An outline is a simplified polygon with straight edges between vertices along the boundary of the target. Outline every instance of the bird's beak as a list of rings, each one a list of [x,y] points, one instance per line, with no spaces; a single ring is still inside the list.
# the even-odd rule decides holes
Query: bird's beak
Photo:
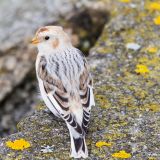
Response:
[[[38,38],[39,37],[34,37],[31,41],[32,44],[38,44],[40,42]]]

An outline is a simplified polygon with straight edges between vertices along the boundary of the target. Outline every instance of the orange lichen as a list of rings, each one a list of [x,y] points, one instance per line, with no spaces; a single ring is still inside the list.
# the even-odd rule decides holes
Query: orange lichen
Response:
[[[147,66],[145,65],[139,64],[137,65],[136,66],[135,73],[136,71],[136,73],[144,75],[145,74],[149,73],[149,70]]]
[[[131,154],[126,152],[127,151],[123,150],[112,154],[112,157],[117,158],[124,158],[122,159],[127,158],[131,158]]]
[[[160,16],[157,16],[154,20],[154,22],[156,25],[160,25]]]
[[[103,141],[99,141],[96,143],[96,147],[100,148],[101,147],[105,146],[109,147],[112,146],[112,143],[108,143]]]
[[[151,10],[152,11],[156,10],[160,10],[160,3],[154,2],[152,2],[147,5],[147,9]]]
[[[159,50],[158,49],[157,47],[149,47],[148,46],[147,51],[151,53],[155,53]]]
[[[27,141],[23,139],[17,139],[19,140],[12,141],[8,141],[6,142],[6,146],[12,149],[17,150],[23,150],[30,147],[30,143]]]

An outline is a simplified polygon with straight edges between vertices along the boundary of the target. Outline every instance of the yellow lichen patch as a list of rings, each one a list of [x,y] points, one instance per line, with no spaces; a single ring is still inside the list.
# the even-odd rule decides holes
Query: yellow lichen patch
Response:
[[[126,152],[127,151],[123,150],[112,154],[112,157],[119,158],[124,158],[122,159],[127,158],[131,158],[131,154]]]
[[[12,149],[17,150],[22,150],[30,147],[30,143],[27,141],[23,139],[17,139],[19,140],[12,141],[8,141],[6,142],[6,146]]]
[[[125,3],[130,3],[132,1],[130,0],[119,0],[120,2]]]
[[[136,65],[136,67],[135,72],[142,75],[150,73],[149,72],[149,70],[147,66],[145,65],[140,64]]]
[[[145,63],[149,61],[150,60],[146,57],[142,57],[137,61],[140,63]]]
[[[149,60],[148,59],[147,65],[156,66],[158,66],[160,61],[160,58],[157,56],[155,56],[155,57]]]
[[[119,100],[120,105],[125,106],[125,105],[129,106],[133,106],[131,105],[135,102],[134,101],[133,97],[129,95],[130,96],[124,96],[126,97],[122,96],[121,97],[120,95]]]
[[[105,146],[110,147],[112,146],[112,143],[108,143],[103,141],[99,141],[96,143],[96,147],[100,148],[101,147]]]
[[[143,111],[147,111],[156,112],[160,112],[160,105],[155,103],[156,104],[152,103],[154,104],[147,104],[143,105],[140,109]]]
[[[159,50],[158,49],[157,47],[149,47],[148,46],[147,51],[151,53],[155,53]]]
[[[147,9],[152,10],[150,11],[160,10],[160,3],[156,2],[152,2],[147,5]]]
[[[125,126],[129,123],[127,122],[122,122],[120,123],[116,123],[111,125],[116,128],[120,127]]]
[[[157,158],[153,157],[149,157],[148,160],[157,160]]]
[[[113,141],[119,139],[125,138],[126,136],[126,134],[120,133],[106,133],[105,136],[105,138],[109,140],[109,141]]]
[[[105,54],[112,53],[113,51],[111,47],[99,47],[97,50],[98,53]]]
[[[110,104],[105,95],[98,95],[97,93],[96,98],[97,102],[100,103],[100,107],[103,109],[106,109],[110,107]]]
[[[155,67],[159,65],[160,59],[158,56],[153,57],[155,58],[150,59],[146,57],[141,57],[138,61],[139,63],[149,66]]]
[[[154,22],[156,25],[160,25],[160,16],[159,16],[155,18],[154,17]]]
[[[152,104],[148,106],[148,109],[154,112],[159,112],[160,110],[160,105],[154,104]]]
[[[139,88],[135,90],[134,95],[137,97],[141,99],[145,99],[143,98],[147,97],[147,93],[148,95],[147,91],[143,90],[140,88]]]
[[[43,103],[39,103],[39,104],[35,106],[36,110],[40,111],[46,109],[45,105]]]

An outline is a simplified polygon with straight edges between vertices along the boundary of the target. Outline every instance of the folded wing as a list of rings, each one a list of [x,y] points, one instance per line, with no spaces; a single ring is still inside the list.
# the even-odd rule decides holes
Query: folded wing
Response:
[[[86,60],[84,58],[84,70],[80,77],[80,85],[79,87],[80,91],[80,95],[81,101],[83,108],[83,117],[82,126],[84,131],[86,132],[88,127],[90,117],[91,107],[95,105],[93,92],[92,79],[92,78],[89,72]]]

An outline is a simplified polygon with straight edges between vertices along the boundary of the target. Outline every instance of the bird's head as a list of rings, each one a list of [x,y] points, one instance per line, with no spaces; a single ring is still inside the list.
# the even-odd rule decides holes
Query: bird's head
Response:
[[[59,49],[62,49],[66,47],[70,47],[71,46],[71,42],[69,36],[64,31],[62,27],[58,26],[44,26],[46,27],[42,27],[39,29],[37,31],[34,38],[32,39],[31,43],[37,45],[37,46],[39,50],[40,51],[45,52],[48,51],[46,50],[51,51]]]

